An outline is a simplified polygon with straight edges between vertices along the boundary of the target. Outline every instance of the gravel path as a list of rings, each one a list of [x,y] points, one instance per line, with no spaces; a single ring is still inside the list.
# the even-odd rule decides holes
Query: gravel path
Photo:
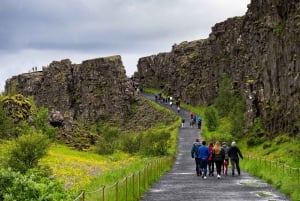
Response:
[[[206,181],[196,175],[195,168],[195,162],[190,153],[191,147],[195,137],[199,137],[199,129],[195,128],[190,128],[186,123],[185,128],[181,128],[179,134],[178,154],[173,168],[162,176],[148,191],[141,199],[141,201],[194,201],[199,200],[220,201],[224,200],[241,201],[277,201],[290,200],[281,193],[273,188],[272,186],[259,179],[249,175],[248,173],[242,171],[240,176],[231,177],[233,176],[222,176],[220,180],[215,177],[207,177]],[[179,115],[188,122],[190,121],[188,111],[181,110]],[[177,112],[175,107],[171,108],[171,107],[162,103],[161,104]],[[149,99],[154,100],[153,96],[142,94]],[[230,173],[231,169],[229,168],[228,172]],[[243,159],[239,162],[243,163]]]

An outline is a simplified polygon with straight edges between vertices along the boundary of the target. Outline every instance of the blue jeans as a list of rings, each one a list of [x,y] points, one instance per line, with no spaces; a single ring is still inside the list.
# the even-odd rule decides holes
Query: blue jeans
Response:
[[[202,159],[201,157],[200,162],[201,160],[200,165],[201,172],[204,174],[205,177],[207,173],[207,168],[208,160],[206,159]]]

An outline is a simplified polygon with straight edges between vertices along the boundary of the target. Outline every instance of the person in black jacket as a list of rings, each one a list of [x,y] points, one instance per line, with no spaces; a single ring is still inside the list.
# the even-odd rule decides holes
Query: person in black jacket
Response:
[[[231,146],[228,151],[228,155],[230,159],[232,168],[232,176],[236,175],[235,174],[235,167],[236,167],[238,174],[239,175],[240,175],[239,158],[239,156],[242,160],[243,158],[243,156],[240,150],[237,146],[235,141],[233,141],[231,145]]]
[[[217,174],[217,178],[220,179],[221,177],[221,167],[222,167],[225,156],[225,153],[221,146],[221,143],[217,141],[214,146],[212,157],[213,157],[213,161],[215,162],[216,166]]]

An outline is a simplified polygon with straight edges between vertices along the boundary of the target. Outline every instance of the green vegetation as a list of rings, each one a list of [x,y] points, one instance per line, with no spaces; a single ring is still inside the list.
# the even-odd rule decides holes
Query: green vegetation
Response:
[[[0,200],[71,200],[83,190],[90,191],[98,190],[102,186],[108,186],[129,175],[144,168],[158,159],[163,160],[167,157],[166,161],[173,160],[176,150],[178,127],[180,120],[175,114],[147,100],[142,100],[143,103],[150,105],[160,112],[164,113],[164,120],[157,123],[152,126],[146,131],[136,132],[125,131],[106,122],[99,123],[88,127],[79,122],[74,122],[77,128],[88,136],[92,136],[95,144],[84,151],[76,151],[71,148],[56,142],[57,130],[48,124],[48,110],[45,108],[37,108],[32,100],[23,96],[18,95],[1,96],[0,107],[0,181]],[[146,183],[152,182],[159,177],[159,173]],[[161,171],[166,171],[170,166],[161,168]],[[74,134],[75,138],[77,135],[75,130]],[[7,179],[11,182],[6,184]],[[13,108],[13,110],[6,108]],[[24,188],[27,190],[20,190]]]
[[[286,24],[285,22],[280,22],[282,23],[279,23],[274,27],[273,32],[276,36],[281,36],[285,30]]]
[[[300,200],[300,179],[299,175],[300,159],[300,150],[299,152],[300,142],[299,135],[283,133],[277,136],[274,136],[266,132],[263,128],[263,122],[259,116],[254,121],[252,127],[246,130],[244,129],[245,102],[240,94],[236,91],[232,89],[232,85],[226,75],[224,75],[219,91],[218,96],[213,105],[207,106],[196,107],[182,103],[182,107],[203,117],[202,138],[209,142],[224,141],[229,143],[234,140],[238,142],[238,146],[240,147],[245,158],[241,163],[242,168],[254,175],[263,179],[275,187],[294,200]],[[248,83],[253,82],[250,79]]]

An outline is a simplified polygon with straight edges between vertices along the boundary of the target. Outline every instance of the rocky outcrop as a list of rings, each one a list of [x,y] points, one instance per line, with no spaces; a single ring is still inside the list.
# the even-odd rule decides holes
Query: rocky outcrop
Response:
[[[26,96],[33,96],[37,106],[42,106],[48,108],[50,112],[50,118],[53,125],[59,126],[74,120],[80,120],[86,123],[97,122],[103,119],[113,119],[126,118],[130,112],[130,105],[134,102],[133,89],[129,86],[124,67],[120,56],[110,56],[112,57],[101,58],[84,61],[80,64],[72,64],[70,60],[54,61],[47,67],[43,67],[43,71],[22,74],[13,77],[6,81],[5,92],[15,91]]]
[[[241,92],[246,101],[247,111],[246,123],[249,128],[256,117],[262,117],[266,131],[274,134],[285,132],[295,135],[299,133],[300,99],[300,82],[299,78],[300,68],[300,2],[296,0],[252,0],[248,6],[248,10],[244,16],[231,18],[212,27],[212,32],[207,39],[181,43],[172,47],[172,51],[138,59],[138,71],[135,75],[143,86],[148,87],[161,88],[167,93],[180,99],[184,102],[195,105],[212,104],[217,94],[222,75],[226,73],[233,83],[233,87]]]

